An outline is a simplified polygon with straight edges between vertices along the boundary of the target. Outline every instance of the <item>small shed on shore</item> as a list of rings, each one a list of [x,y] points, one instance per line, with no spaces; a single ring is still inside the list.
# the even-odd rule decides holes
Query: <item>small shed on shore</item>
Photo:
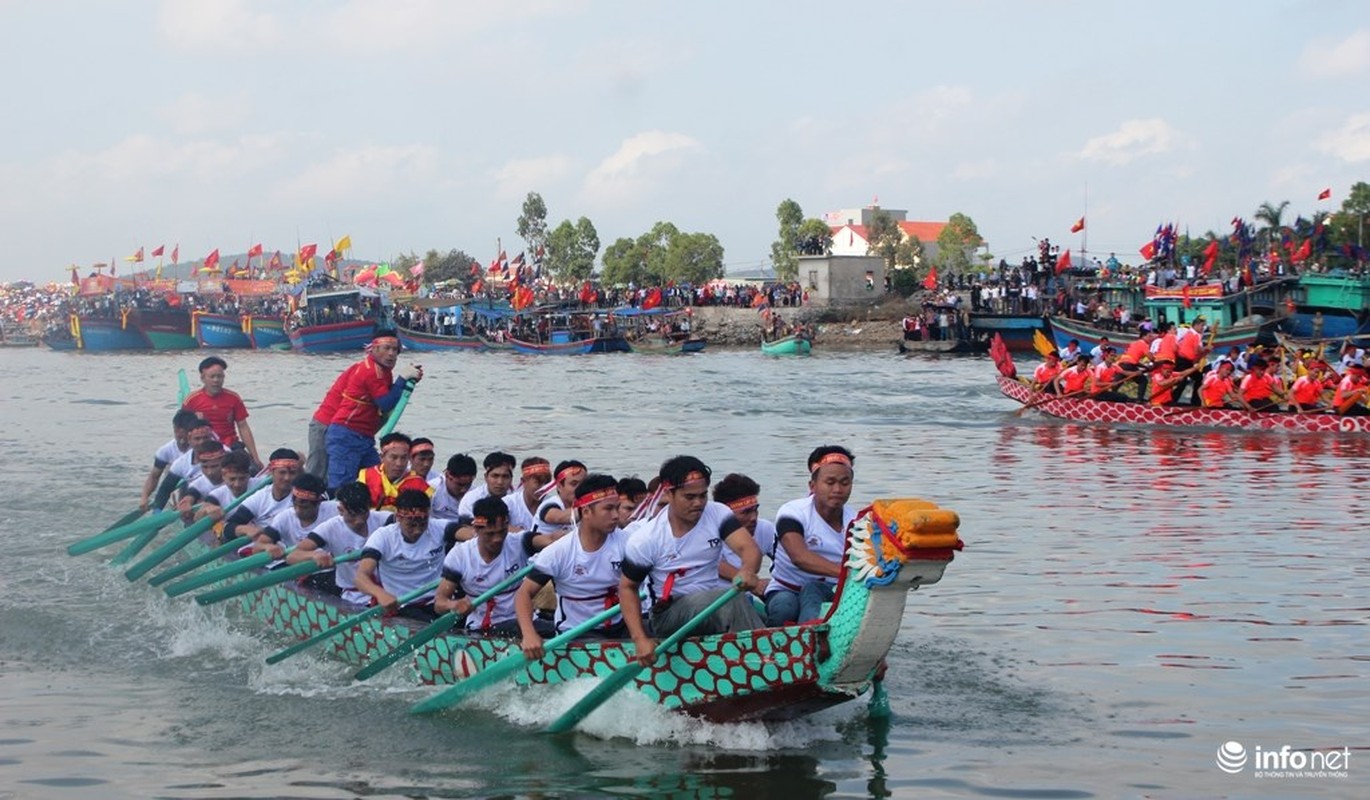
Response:
[[[837,305],[857,303],[869,303],[883,295],[885,288],[885,264],[883,259],[877,256],[850,256],[829,255],[825,256],[799,256],[798,261],[798,280],[808,293],[810,305]]]

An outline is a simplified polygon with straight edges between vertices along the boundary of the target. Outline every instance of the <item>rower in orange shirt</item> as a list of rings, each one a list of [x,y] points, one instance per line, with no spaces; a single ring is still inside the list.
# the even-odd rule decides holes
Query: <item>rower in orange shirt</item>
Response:
[[[1337,386],[1333,398],[1333,409],[1338,413],[1344,415],[1358,416],[1370,414],[1364,403],[1367,396],[1370,392],[1370,379],[1367,379],[1365,366],[1358,358],[1345,361],[1345,374]]]
[[[1242,380],[1240,386],[1241,396],[1253,411],[1267,411],[1278,410],[1278,400],[1275,395],[1279,387],[1278,381],[1267,372],[1268,363],[1263,356],[1255,356],[1249,362],[1249,372]]]
[[[1326,410],[1327,406],[1323,395],[1330,389],[1335,389],[1337,383],[1329,378],[1331,371],[1327,363],[1318,359],[1312,359],[1305,364],[1307,372],[1294,382],[1290,397],[1292,409],[1297,413]]]
[[[1143,403],[1148,396],[1147,389],[1147,379],[1144,364],[1151,359],[1151,346],[1157,337],[1155,332],[1149,329],[1140,331],[1137,339],[1130,343],[1118,360],[1117,367],[1125,376],[1136,380],[1139,388],[1138,398]]]
[[[1056,393],[1054,381],[1062,369],[1060,357],[1056,351],[1052,350],[1045,355],[1045,361],[1034,370],[1033,377],[1033,390],[1040,392]]]
[[[1197,364],[1182,372],[1174,371],[1175,364],[1173,360],[1168,358],[1161,358],[1155,361],[1155,365],[1150,377],[1150,395],[1149,400],[1152,405],[1175,405],[1177,398],[1177,387],[1182,385],[1198,368]]]
[[[1204,408],[1226,408],[1251,410],[1238,390],[1234,376],[1235,364],[1228,359],[1219,362],[1216,368],[1210,372],[1203,382],[1201,390],[1202,404]]]
[[[1054,381],[1054,389],[1056,394],[1064,396],[1078,396],[1085,392],[1092,377],[1092,370],[1090,366],[1090,356],[1080,352],[1074,359],[1074,363],[1059,372]]]

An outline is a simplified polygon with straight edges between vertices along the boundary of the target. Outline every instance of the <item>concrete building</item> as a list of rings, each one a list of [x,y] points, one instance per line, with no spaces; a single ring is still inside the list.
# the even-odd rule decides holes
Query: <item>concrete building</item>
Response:
[[[810,305],[835,305],[869,302],[880,297],[884,293],[885,267],[883,259],[876,256],[835,254],[830,256],[799,256],[798,261],[798,280],[807,292]]]

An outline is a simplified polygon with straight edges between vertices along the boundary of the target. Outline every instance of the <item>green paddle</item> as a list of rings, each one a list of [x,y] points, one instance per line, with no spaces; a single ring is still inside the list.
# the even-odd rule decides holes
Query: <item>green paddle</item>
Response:
[[[149,571],[182,549],[212,527],[216,521],[206,516],[186,528],[142,560],[130,567],[125,573],[126,578],[131,581],[137,580]],[[271,484],[269,477],[231,502],[223,510],[224,518],[228,517],[236,508],[257,492]],[[174,511],[165,513],[180,513]]]
[[[145,513],[143,509],[139,508],[135,508],[126,514],[114,523],[101,532],[104,533],[129,524],[140,518]]]
[[[136,537],[110,561],[110,565],[120,565],[128,562],[153,540],[162,528],[158,527],[145,531]]]
[[[169,597],[176,597],[186,593],[235,576],[279,560],[266,552],[259,552],[239,559],[228,564],[194,575],[170,585],[165,590]],[[289,555],[295,548],[291,547],[286,549],[282,559]]]
[[[359,681],[367,680],[405,657],[429,641],[448,631],[462,615],[452,612],[447,612],[439,617],[432,623],[414,634],[391,650],[356,673],[353,677]],[[515,582],[522,579],[533,569],[533,565],[528,565],[504,579],[490,589],[470,601],[473,608],[489,600]]]
[[[150,578],[149,585],[158,586],[166,582],[226,556],[251,543],[251,537],[242,536],[165,570]]]
[[[522,651],[516,647],[510,654],[476,674],[410,707],[410,714],[430,713],[454,706],[487,687],[513,675],[526,666],[528,659]],[[544,645],[545,652],[557,649],[620,613],[620,605],[615,605],[599,613],[572,629],[549,640]]]
[[[544,732],[550,733],[563,733],[571,730],[582,720],[620,690],[629,684],[645,667],[635,659],[629,663],[617,669],[570,709],[553,722]],[[726,591],[672,634],[660,642],[655,651],[657,658],[668,653],[695,628],[742,591],[741,585],[734,585]]]
[[[169,524],[178,517],[180,512],[174,509],[153,514],[122,526],[116,527],[68,546],[67,552],[75,557],[121,540],[137,536],[148,530],[157,530]]]
[[[230,585],[218,588],[196,596],[196,602],[201,605],[208,605],[262,589],[316,572],[326,571],[310,560],[264,573]],[[334,564],[346,563],[361,558],[361,551],[353,551],[334,558]]]
[[[386,421],[378,432],[378,437],[383,437],[393,432],[399,421],[400,417],[408,403],[415,386],[415,382],[407,380],[401,396],[387,417]]]
[[[266,663],[273,664],[283,660],[367,620],[383,614],[386,608],[380,606],[373,606],[361,612],[346,618],[333,626],[302,641],[276,652],[266,659]],[[437,587],[439,582],[435,581],[398,598],[398,602],[403,605],[421,597]]]
[[[186,371],[183,367],[179,372],[178,376],[179,380],[178,405],[183,405],[191,392],[190,384],[187,375]]]

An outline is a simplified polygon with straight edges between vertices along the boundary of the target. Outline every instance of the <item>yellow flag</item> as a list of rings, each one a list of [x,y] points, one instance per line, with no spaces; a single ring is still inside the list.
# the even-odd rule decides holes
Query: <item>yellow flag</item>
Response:
[[[333,249],[340,254],[352,248],[352,244],[350,239],[350,235],[346,235],[337,241]]]

